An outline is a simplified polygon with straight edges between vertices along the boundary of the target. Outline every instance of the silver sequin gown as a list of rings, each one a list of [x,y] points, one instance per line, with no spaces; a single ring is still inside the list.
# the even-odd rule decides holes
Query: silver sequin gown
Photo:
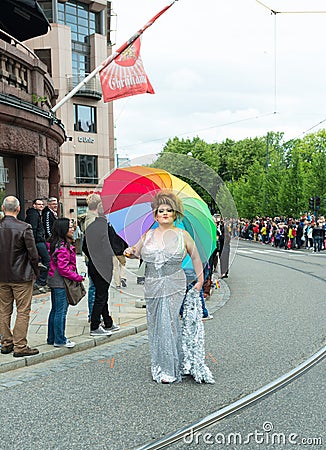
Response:
[[[177,237],[170,247],[160,249],[153,238],[154,231],[150,230],[147,234],[142,249],[142,259],[146,263],[144,288],[146,304],[149,343],[151,356],[151,369],[153,380],[159,382],[163,380],[168,382],[181,381],[182,348],[181,337],[181,322],[179,313],[186,291],[186,276],[181,266],[185,253],[185,246],[182,230],[178,231]]]

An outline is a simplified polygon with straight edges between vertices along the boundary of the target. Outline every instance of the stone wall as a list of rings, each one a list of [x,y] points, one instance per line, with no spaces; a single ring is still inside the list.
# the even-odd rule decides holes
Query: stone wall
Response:
[[[60,184],[60,173],[59,169],[60,155],[60,147],[65,141],[65,129],[50,110],[56,99],[54,87],[51,79],[46,71],[46,66],[34,55],[0,39],[0,155],[16,157],[20,161],[23,183],[23,198],[20,199],[25,203],[25,208],[30,205],[33,199],[37,197],[46,198],[50,196],[59,196]]]

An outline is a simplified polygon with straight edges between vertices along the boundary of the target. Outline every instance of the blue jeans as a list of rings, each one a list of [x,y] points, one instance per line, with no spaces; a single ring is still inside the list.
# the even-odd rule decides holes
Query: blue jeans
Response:
[[[93,281],[91,277],[89,275],[89,279],[88,298],[88,318],[90,319],[92,314],[93,306],[94,305],[96,289]]]
[[[56,344],[59,345],[63,345],[67,342],[67,338],[65,336],[65,332],[66,318],[68,307],[68,303],[65,288],[51,288],[51,300],[52,308],[49,315],[48,322],[48,332],[47,343],[50,345]]]
[[[45,242],[38,242],[40,243],[36,243],[37,250],[42,264],[47,267],[47,270],[43,269],[40,269],[40,274],[36,282],[39,286],[43,286],[46,285],[47,279],[48,269],[49,271],[50,258]]]
[[[316,251],[320,252],[322,249],[322,244],[323,240],[322,237],[318,237],[320,236],[313,238],[314,249],[315,253]]]

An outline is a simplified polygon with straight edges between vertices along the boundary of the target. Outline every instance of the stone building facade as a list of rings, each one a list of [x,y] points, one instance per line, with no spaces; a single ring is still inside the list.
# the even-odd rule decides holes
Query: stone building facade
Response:
[[[60,202],[63,215],[75,220],[86,211],[86,198],[89,193],[100,190],[103,178],[113,169],[115,164],[114,143],[113,103],[104,103],[99,78],[97,74],[55,112],[64,125],[68,138],[61,148],[60,169]],[[27,45],[34,51],[47,66],[53,80],[59,101],[61,100],[112,53],[111,38],[111,2],[106,0],[37,0],[51,25],[51,29],[47,34],[26,41]]]
[[[0,204],[6,195],[14,195],[18,197],[22,207],[21,217],[23,217],[26,209],[36,197],[46,198],[50,196],[59,196],[59,190],[60,172],[59,168],[60,158],[60,146],[67,140],[64,127],[51,111],[57,97],[52,80],[48,73],[46,65],[32,52],[24,45],[0,32]]]

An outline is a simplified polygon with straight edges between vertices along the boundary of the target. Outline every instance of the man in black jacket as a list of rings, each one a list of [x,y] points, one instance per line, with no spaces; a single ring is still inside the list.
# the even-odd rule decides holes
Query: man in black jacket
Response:
[[[38,349],[32,349],[27,346],[27,333],[30,315],[34,275],[39,276],[38,262],[39,258],[32,232],[31,226],[17,219],[20,209],[19,200],[13,196],[8,196],[3,200],[2,209],[5,216],[0,222],[0,259],[2,263],[0,274],[0,334],[2,335],[1,344],[2,344],[1,353],[5,355],[14,351],[13,357],[18,357],[31,356],[39,353]],[[11,320],[14,300],[16,304],[17,314],[15,324],[11,332]]]
[[[45,287],[47,279],[47,272],[48,274],[50,260],[45,241],[45,232],[41,217],[42,209],[43,211],[44,204],[42,199],[34,199],[32,207],[27,209],[26,214],[25,222],[29,223],[32,227],[34,237],[36,245],[37,250],[40,257],[41,265],[40,276],[38,277],[34,286],[33,294],[41,293],[45,293],[46,291]]]
[[[90,336],[111,335],[113,331],[119,330],[119,326],[115,325],[109,312],[108,303],[108,292],[112,277],[113,267],[112,258],[114,253],[109,238],[109,231],[106,217],[103,212],[102,202],[97,202],[91,211],[95,218],[86,228],[85,233],[85,238],[83,244],[83,251],[88,259],[88,272],[95,286],[95,298],[92,310],[90,328]],[[101,316],[103,319],[104,327],[101,326]]]
[[[47,206],[43,209],[42,214],[42,220],[45,232],[45,238],[46,240],[50,237],[52,233],[52,229],[54,222],[58,217],[57,213],[58,207],[58,202],[57,198],[53,197],[50,197],[47,202]]]

